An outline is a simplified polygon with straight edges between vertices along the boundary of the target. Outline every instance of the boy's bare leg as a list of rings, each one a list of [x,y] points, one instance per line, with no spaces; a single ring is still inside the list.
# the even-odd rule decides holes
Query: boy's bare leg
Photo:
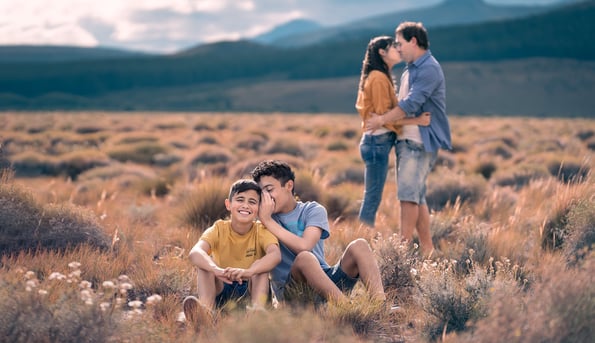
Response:
[[[250,280],[250,292],[252,303],[253,309],[265,308],[268,299],[269,285],[269,280],[268,273],[261,273],[253,276]]]
[[[366,240],[361,238],[353,241],[348,245],[340,261],[340,267],[349,277],[359,277],[364,284],[371,295],[380,300],[384,301],[386,298],[378,265],[375,256]]]
[[[223,287],[222,282],[217,279],[213,273],[204,270],[198,267],[197,270],[198,298],[201,304],[210,309],[213,309],[215,306],[215,299],[217,294],[221,291]]]
[[[292,278],[296,281],[301,282],[305,282],[326,299],[329,300],[340,301],[345,299],[345,296],[337,286],[333,283],[322,269],[318,260],[311,252],[300,252],[297,256],[291,269]]]

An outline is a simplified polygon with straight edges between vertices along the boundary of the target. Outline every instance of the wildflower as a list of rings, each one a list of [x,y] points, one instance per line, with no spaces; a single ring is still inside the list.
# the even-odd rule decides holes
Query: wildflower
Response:
[[[72,269],[78,269],[81,265],[81,263],[75,261],[68,263],[68,267],[70,267]]]
[[[109,302],[102,302],[101,304],[100,302],[100,306],[99,304],[101,310],[105,312],[111,305]]]
[[[90,290],[86,289],[85,289],[80,292],[81,298],[82,300],[86,302],[87,300],[92,298],[92,294]]]
[[[35,277],[36,277],[36,276],[35,272],[31,271],[27,271],[25,274],[25,276],[27,279],[31,279]]]
[[[35,288],[37,285],[37,280],[33,279],[35,280],[29,280],[26,282],[26,286],[28,287]]]
[[[57,279],[58,280],[63,280],[67,277],[66,276],[58,272],[55,272],[51,273],[48,279],[51,280]]]
[[[413,276],[417,276],[417,270],[415,268],[411,268],[410,272]]]
[[[126,282],[130,281],[129,277],[127,275],[123,274],[119,276],[118,279],[121,282]]]
[[[92,286],[91,282],[87,281],[88,280],[84,280],[80,282],[79,287],[85,289],[90,288]]]
[[[122,295],[126,295],[128,290],[129,290],[133,288],[132,284],[126,282],[121,284],[120,285],[120,292]]]
[[[136,301],[132,301],[128,302],[128,306],[136,309],[141,307],[143,304],[143,302],[139,300],[134,300]]]
[[[81,270],[79,269],[72,271],[69,275],[70,278],[76,278],[80,277],[81,273]]]
[[[38,294],[43,295],[47,295],[48,293],[48,291],[43,289],[39,289],[38,292]]]
[[[114,282],[110,281],[104,281],[102,284],[103,287],[106,288],[110,289],[114,289],[116,288],[116,284],[115,286]]]
[[[120,284],[120,289],[125,290],[129,290],[133,288],[132,284],[131,284],[127,282]]]
[[[153,294],[147,298],[147,300],[146,304],[149,305],[153,305],[153,304],[158,302],[162,300],[162,298],[161,296],[157,294]]]

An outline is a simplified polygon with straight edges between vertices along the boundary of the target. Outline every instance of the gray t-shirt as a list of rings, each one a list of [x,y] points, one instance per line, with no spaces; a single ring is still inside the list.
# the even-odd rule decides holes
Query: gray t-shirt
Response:
[[[275,221],[287,230],[300,237],[302,237],[305,229],[312,226],[320,228],[322,231],[321,238],[313,248],[312,252],[318,260],[322,268],[328,268],[329,266],[325,260],[324,255],[324,245],[323,240],[329,237],[330,233],[327,212],[323,206],[316,202],[297,202],[295,209],[288,213],[279,213],[272,216]],[[283,299],[283,295],[284,287],[288,279],[291,267],[294,261],[296,254],[289,249],[281,242],[279,242],[282,257],[282,261],[271,271],[273,289],[276,295],[279,299]]]

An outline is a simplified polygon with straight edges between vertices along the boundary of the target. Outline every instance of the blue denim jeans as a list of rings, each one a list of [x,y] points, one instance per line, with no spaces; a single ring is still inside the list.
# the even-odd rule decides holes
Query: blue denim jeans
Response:
[[[396,145],[397,163],[397,172],[398,200],[403,201],[412,202],[421,205],[427,204],[426,199],[426,180],[437,159],[437,152],[426,152],[422,144],[409,140],[399,140]]]
[[[378,135],[374,135],[364,134],[360,142],[360,151],[361,157],[365,164],[365,186],[364,197],[359,214],[359,220],[364,223],[372,227],[374,226],[377,212],[381,201],[389,165],[389,155],[391,150],[395,144],[396,135],[393,131]]]

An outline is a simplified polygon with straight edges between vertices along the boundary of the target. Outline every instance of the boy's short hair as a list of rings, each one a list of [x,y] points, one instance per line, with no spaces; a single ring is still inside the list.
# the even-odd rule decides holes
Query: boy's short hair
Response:
[[[262,190],[261,189],[257,183],[253,180],[247,179],[240,179],[233,183],[231,187],[230,186],[229,198],[230,202],[232,199],[236,194],[245,192],[249,190],[253,190],[257,192],[257,193],[260,199]]]
[[[258,183],[263,176],[269,176],[274,178],[279,181],[283,187],[287,181],[291,180],[295,182],[295,175],[290,166],[285,162],[278,160],[266,160],[268,161],[263,161],[258,164],[251,173],[251,177]]]

